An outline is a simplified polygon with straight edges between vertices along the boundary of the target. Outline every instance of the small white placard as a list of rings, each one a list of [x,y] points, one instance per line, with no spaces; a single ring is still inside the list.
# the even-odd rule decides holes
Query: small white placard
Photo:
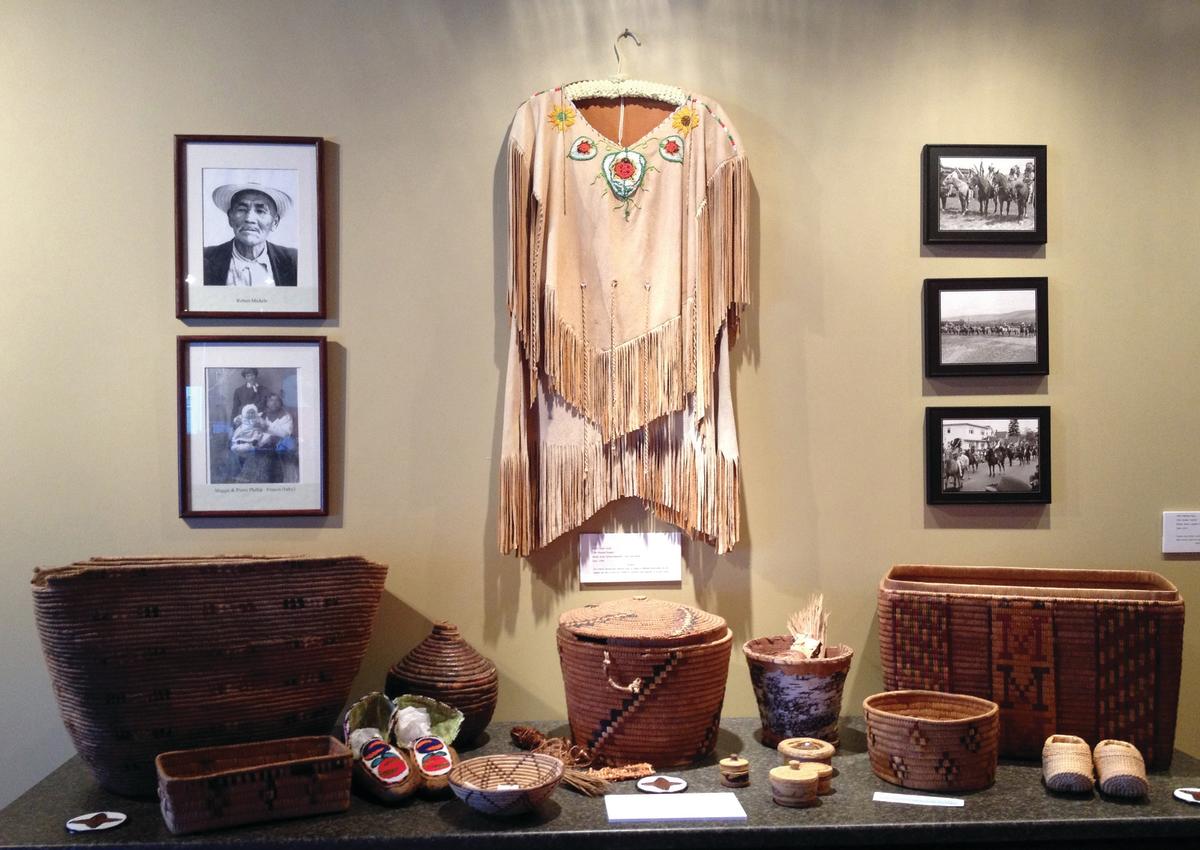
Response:
[[[705,820],[745,820],[747,815],[736,796],[730,792],[698,793],[644,795],[611,794],[604,797],[609,822]]]
[[[652,533],[627,533],[581,534],[579,539],[580,559],[580,580],[581,584],[608,583],[678,582],[682,580],[681,536],[680,532],[656,532]]]
[[[884,802],[923,806],[948,807],[965,807],[965,800],[958,798],[950,798],[882,792],[876,791],[873,796],[874,802]]]
[[[1181,512],[1170,511],[1163,512],[1162,553],[1191,553],[1200,552],[1200,512]]]

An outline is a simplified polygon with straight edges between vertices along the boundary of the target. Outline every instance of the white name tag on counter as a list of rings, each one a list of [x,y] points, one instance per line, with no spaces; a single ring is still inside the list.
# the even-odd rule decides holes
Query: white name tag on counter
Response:
[[[1162,553],[1189,553],[1200,552],[1200,512],[1178,512],[1163,512]]]
[[[681,536],[680,532],[650,532],[646,533],[629,533],[581,534],[579,540],[580,584],[609,583],[677,582],[682,580]]]
[[[745,820],[748,816],[733,792],[658,794],[609,794],[604,797],[609,822],[704,820]]]
[[[963,807],[965,803],[964,799],[881,792],[876,791],[873,796],[873,801],[923,806],[946,807]]]

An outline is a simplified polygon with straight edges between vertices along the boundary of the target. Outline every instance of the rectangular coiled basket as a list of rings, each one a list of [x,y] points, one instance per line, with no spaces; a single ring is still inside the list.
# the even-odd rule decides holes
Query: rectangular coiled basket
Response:
[[[170,832],[180,835],[252,823],[343,811],[349,808],[352,756],[346,745],[329,736],[309,736],[244,744],[162,753],[156,759],[161,812]]]
[[[100,784],[115,793],[153,796],[156,783],[154,760],[160,752],[313,734],[328,734],[345,702],[371,635],[387,568],[359,557],[298,558],[225,556],[206,558],[95,559],[65,567],[37,570],[32,581],[36,621],[59,710],[72,741]]]
[[[1181,670],[1184,604],[1175,586],[1154,572],[913,565],[896,565],[881,580],[878,598],[879,637],[884,683],[887,690],[921,689],[968,694],[996,701],[1000,706],[1001,756],[1038,759],[1045,739],[1055,733],[1076,735],[1090,742],[1110,737],[1135,743],[1153,768],[1168,768],[1172,759]]]

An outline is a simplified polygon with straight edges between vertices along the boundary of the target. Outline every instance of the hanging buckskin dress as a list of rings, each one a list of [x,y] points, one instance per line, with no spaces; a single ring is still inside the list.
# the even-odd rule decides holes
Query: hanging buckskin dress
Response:
[[[726,553],[736,543],[739,531],[739,459],[730,390],[728,357],[748,295],[746,210],[749,182],[745,156],[723,111],[711,99],[679,93],[682,104],[637,141],[620,146],[595,130],[561,87],[534,95],[517,110],[510,131],[508,307],[511,319],[501,462],[498,537],[501,551],[526,555],[576,527],[614,499],[637,496],[657,515]]]

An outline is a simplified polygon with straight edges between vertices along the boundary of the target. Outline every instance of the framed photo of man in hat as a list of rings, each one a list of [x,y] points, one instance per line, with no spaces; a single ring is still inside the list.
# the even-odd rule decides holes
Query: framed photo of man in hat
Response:
[[[176,313],[178,318],[324,318],[323,139],[312,137],[206,136],[176,136]]]

